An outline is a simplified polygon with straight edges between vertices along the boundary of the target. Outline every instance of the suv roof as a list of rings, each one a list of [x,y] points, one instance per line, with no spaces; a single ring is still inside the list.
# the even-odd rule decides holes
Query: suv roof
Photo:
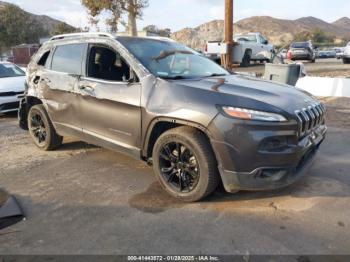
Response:
[[[99,32],[91,32],[86,33],[78,33],[66,34],[58,35],[54,36],[47,41],[49,42],[61,40],[70,40],[88,38],[95,37],[108,38],[113,39],[124,38],[135,38],[135,37],[127,36],[117,36],[109,33]],[[165,37],[157,37],[153,36],[151,37],[136,37],[137,38],[143,38],[159,40],[164,41],[175,42],[175,41],[169,38]]]

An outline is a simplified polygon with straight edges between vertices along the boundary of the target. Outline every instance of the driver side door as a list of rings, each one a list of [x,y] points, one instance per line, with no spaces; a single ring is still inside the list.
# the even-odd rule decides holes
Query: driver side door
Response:
[[[80,117],[82,122],[83,134],[86,141],[114,150],[123,152],[140,159],[141,137],[141,85],[136,75],[125,59],[114,49],[106,45],[96,44],[90,44],[88,50],[86,62],[86,71],[85,76],[81,77],[78,84],[79,91]]]

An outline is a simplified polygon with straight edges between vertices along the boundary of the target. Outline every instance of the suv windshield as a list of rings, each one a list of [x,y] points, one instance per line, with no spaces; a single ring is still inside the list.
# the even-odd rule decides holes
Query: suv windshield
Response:
[[[13,77],[25,76],[25,72],[20,69],[20,68],[15,65],[11,64],[0,64],[0,78]]]
[[[310,45],[306,42],[302,42],[300,43],[292,43],[291,48],[308,48],[309,46]]]
[[[212,61],[202,56],[198,53],[191,49],[175,42],[152,39],[148,39],[125,37],[121,37],[117,40],[122,44],[155,76],[168,79],[179,79],[203,77],[229,75],[229,73],[221,67]]]

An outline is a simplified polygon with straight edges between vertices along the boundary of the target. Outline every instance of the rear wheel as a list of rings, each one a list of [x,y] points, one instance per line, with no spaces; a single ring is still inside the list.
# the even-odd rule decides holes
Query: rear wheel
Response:
[[[161,185],[170,195],[183,201],[190,202],[199,201],[213,192],[217,187],[219,183],[219,178],[214,154],[206,137],[199,131],[193,128],[187,127],[179,127],[168,131],[161,135],[154,146],[153,153],[153,164],[154,170]]]
[[[244,55],[241,63],[241,67],[249,67],[251,62],[251,53],[248,51],[246,51]]]
[[[40,104],[41,105],[36,105],[31,108],[28,114],[28,126],[30,135],[34,142],[36,146],[43,150],[47,151],[55,149],[59,147],[62,143],[63,137],[58,135],[55,130],[52,124],[44,107]]]
[[[349,64],[350,63],[350,59],[344,58],[343,59],[343,63],[345,64]]]

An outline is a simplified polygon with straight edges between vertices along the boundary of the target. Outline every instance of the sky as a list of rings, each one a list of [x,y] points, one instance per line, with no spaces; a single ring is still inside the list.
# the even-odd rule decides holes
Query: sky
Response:
[[[328,22],[332,22],[344,16],[349,16],[350,4],[350,0],[244,0],[234,0],[234,19],[235,21],[252,16],[271,16],[284,19],[295,19],[306,16],[314,16]],[[139,29],[150,24],[154,24],[161,28],[170,28],[173,32],[186,27],[195,27],[203,23],[216,19],[223,19],[224,13],[224,0],[149,0],[149,6],[144,12],[144,18],[138,22]],[[18,5],[22,8],[32,13],[43,15],[47,15],[66,22],[77,27],[84,27],[88,25],[87,15],[79,0],[4,0]]]

